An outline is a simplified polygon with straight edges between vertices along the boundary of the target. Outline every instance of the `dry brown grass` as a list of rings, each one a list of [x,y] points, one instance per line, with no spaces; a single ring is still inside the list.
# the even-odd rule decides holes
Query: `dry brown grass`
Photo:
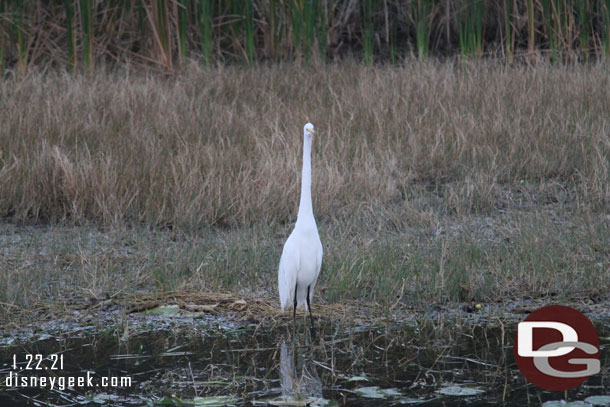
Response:
[[[300,68],[289,65],[203,69],[193,63],[179,76],[140,74],[126,70],[100,70],[94,75],[74,75],[62,72],[32,73],[22,81],[6,80],[0,84],[0,214],[8,223],[0,226],[0,322],[59,301],[69,308],[92,297],[97,302],[129,295],[190,291],[231,293],[234,297],[257,298],[270,307],[276,305],[276,273],[282,244],[289,233],[297,212],[302,146],[302,125],[309,120],[317,126],[313,157],[313,202],[326,255],[314,303],[331,306],[356,301],[389,313],[436,304],[477,301],[494,302],[524,296],[595,301],[607,299],[610,282],[610,225],[608,214],[610,196],[609,79],[605,65],[508,67],[488,62],[459,65],[432,63],[370,68],[348,63]],[[21,223],[51,223],[45,227],[17,226]]]
[[[384,216],[400,227],[406,223],[426,219],[429,208],[420,204],[420,197],[434,195],[437,208],[448,213],[468,214],[521,205],[524,194],[538,202],[561,202],[576,208],[607,209],[610,202],[610,114],[610,85],[605,65],[565,67],[508,68],[491,63],[465,65],[414,63],[401,68],[384,67],[366,68],[354,63],[298,68],[288,65],[246,68],[222,67],[206,70],[192,63],[180,77],[165,77],[124,71],[100,71],[93,75],[73,75],[62,72],[33,73],[22,81],[6,80],[0,84],[0,216],[22,221],[58,220],[165,225],[193,228],[208,225],[242,225],[291,221],[295,216],[298,197],[303,123],[313,121],[319,134],[314,141],[314,209],[321,222],[355,215],[364,220]]]

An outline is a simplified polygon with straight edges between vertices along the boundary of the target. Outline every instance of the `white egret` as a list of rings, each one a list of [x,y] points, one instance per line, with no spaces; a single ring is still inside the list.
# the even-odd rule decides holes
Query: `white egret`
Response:
[[[293,323],[296,319],[296,308],[307,306],[313,330],[313,320],[310,303],[313,296],[315,286],[321,267],[323,250],[313,212],[311,193],[311,152],[314,127],[310,122],[304,126],[304,143],[300,203],[295,227],[285,243],[279,265],[278,276],[278,284],[281,308],[284,310],[293,305]]]

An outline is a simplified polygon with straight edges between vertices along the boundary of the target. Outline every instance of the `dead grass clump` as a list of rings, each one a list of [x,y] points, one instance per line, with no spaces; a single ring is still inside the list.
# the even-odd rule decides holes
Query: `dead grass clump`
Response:
[[[173,304],[178,305],[180,312],[193,316],[199,314],[208,314],[219,315],[234,314],[239,315],[240,319],[248,319],[277,318],[292,319],[292,312],[282,312],[279,308],[277,302],[266,298],[243,297],[231,294],[189,291],[180,291],[178,292],[164,292],[152,294],[135,294],[126,299],[129,303],[129,313],[149,311],[159,307]],[[314,315],[336,320],[350,320],[361,316],[354,310],[367,308],[367,314],[372,318],[372,307],[367,307],[363,304],[351,301],[349,305],[333,304],[317,304],[311,309]],[[299,310],[299,314],[308,315],[305,311]]]

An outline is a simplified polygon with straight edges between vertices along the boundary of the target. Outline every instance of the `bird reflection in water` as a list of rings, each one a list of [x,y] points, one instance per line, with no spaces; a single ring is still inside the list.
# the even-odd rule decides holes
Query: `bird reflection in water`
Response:
[[[322,384],[313,362],[313,346],[299,346],[298,342],[294,342],[289,336],[287,340],[282,340],[280,347],[280,368],[282,400],[288,405],[297,405],[299,401],[315,404],[315,401],[322,399]]]

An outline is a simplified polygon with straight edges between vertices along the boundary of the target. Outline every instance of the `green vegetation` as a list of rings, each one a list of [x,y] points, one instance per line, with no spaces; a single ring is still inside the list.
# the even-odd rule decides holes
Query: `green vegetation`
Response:
[[[419,59],[425,59],[428,53],[429,46],[430,28],[429,20],[430,14],[429,5],[430,7],[430,1],[424,0],[419,0],[414,7],[415,23],[417,55]]]
[[[534,58],[550,57],[553,61],[583,61],[608,55],[610,47],[609,0],[505,0],[493,2],[481,0],[379,0],[261,0],[247,1],[179,0],[123,1],[66,0],[47,2],[40,0],[0,1],[0,65],[14,69],[23,76],[32,65],[77,66],[77,60],[84,69],[91,69],[95,61],[108,63],[129,60],[135,65],[170,70],[182,67],[187,56],[203,55],[204,64],[218,63],[315,59],[324,61],[344,56],[359,56],[369,65],[374,61],[395,61],[399,57],[415,54],[421,59],[431,56],[503,57],[511,64],[515,57]]]
[[[91,69],[93,65],[93,39],[95,35],[93,28],[93,7],[92,0],[80,0],[79,3],[80,7],[81,27],[83,36],[82,40],[83,48],[83,58],[84,64],[87,69]]]
[[[313,303],[346,304],[368,303],[382,315],[401,314],[408,309],[424,310],[433,305],[445,305],[458,310],[458,302],[494,303],[502,301],[514,306],[514,298],[547,296],[563,303],[598,300],[607,296],[610,283],[610,229],[604,215],[571,215],[553,204],[537,211],[514,210],[507,214],[461,218],[441,217],[434,213],[427,214],[434,223],[426,226],[412,217],[408,220],[412,225],[401,231],[394,230],[388,219],[378,218],[377,222],[364,224],[353,218],[322,222],[319,226],[325,252],[324,264]],[[57,302],[68,308],[90,299],[125,298],[135,293],[181,291],[228,292],[276,301],[277,268],[283,242],[290,232],[290,225],[263,226],[235,229],[206,228],[195,233],[143,228],[119,228],[101,229],[90,226],[64,226],[24,227],[4,224],[0,236],[4,249],[0,264],[0,324],[15,319],[42,306],[57,307]]]
[[[461,11],[458,18],[460,22],[458,31],[460,47],[462,57],[466,57],[475,56],[480,57],[483,52],[483,19],[485,2],[481,0],[469,0],[463,2]]]
[[[362,44],[364,59],[365,64],[370,66],[373,62],[374,42],[374,33],[373,16],[373,0],[362,0],[362,28],[363,32],[362,37]]]

